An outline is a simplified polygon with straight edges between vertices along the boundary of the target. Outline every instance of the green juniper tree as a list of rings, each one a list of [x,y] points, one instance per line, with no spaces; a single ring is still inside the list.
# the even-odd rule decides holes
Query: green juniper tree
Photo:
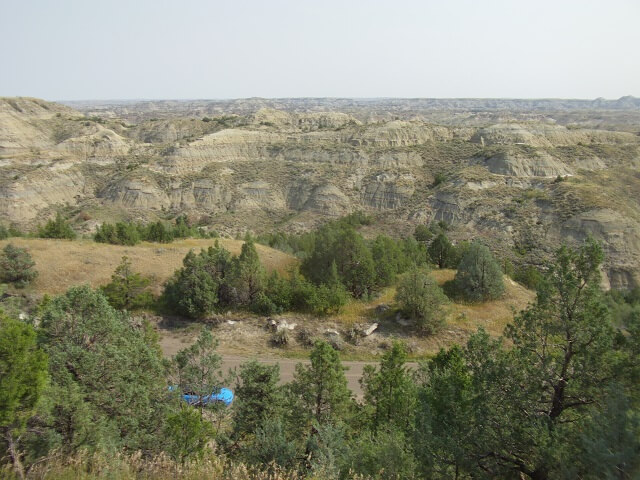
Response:
[[[453,267],[452,260],[455,255],[455,249],[445,234],[441,232],[433,239],[428,248],[428,252],[432,262],[440,268]]]
[[[345,369],[341,363],[337,352],[327,342],[319,341],[315,344],[310,356],[310,365],[297,364],[295,369],[294,380],[291,386],[292,391],[299,399],[302,409],[299,413],[301,420],[305,423],[313,421],[319,424],[335,422],[345,415],[350,405],[350,393],[348,389],[345,374]]]
[[[408,435],[412,434],[416,396],[415,381],[406,366],[407,354],[405,347],[400,343],[394,342],[392,348],[384,354],[378,370],[370,365],[365,366],[360,382],[363,388],[365,401],[372,409],[371,427],[375,434],[381,427],[390,425],[398,428]]]
[[[20,288],[25,286],[36,278],[38,274],[34,267],[35,263],[26,249],[17,247],[10,243],[5,246],[0,255],[0,282],[11,283]]]
[[[264,423],[267,419],[275,417],[280,404],[282,403],[281,392],[278,386],[279,376],[279,365],[263,365],[253,360],[241,365],[235,392],[237,399],[234,406],[233,423],[233,431],[235,436],[243,436],[255,433]]]
[[[429,275],[427,270],[423,269],[413,269],[402,277],[397,288],[396,299],[401,310],[412,319],[414,320],[421,331],[427,334],[431,334],[435,332],[443,326],[445,321],[445,307],[448,302],[447,298],[433,277]]]
[[[502,271],[499,265],[487,247],[477,242],[473,242],[462,258],[458,267],[455,278],[455,284],[457,289],[467,300],[474,301],[485,301],[495,299],[501,296],[504,291],[504,287]]]
[[[0,432],[2,436],[0,440],[0,445],[4,445],[10,460],[18,476],[23,479],[25,475],[22,461],[21,438],[27,429],[29,420],[36,415],[40,403],[48,380],[48,371],[47,356],[38,346],[36,340],[36,333],[33,328],[17,320],[11,319],[0,312]]]
[[[75,239],[77,235],[75,232],[61,214],[59,211],[54,220],[49,220],[44,227],[40,227],[38,230],[38,236],[42,238],[65,239]]]
[[[150,278],[144,277],[140,274],[133,271],[131,262],[128,257],[124,256],[111,278],[111,282],[101,288],[110,303],[114,308],[130,310],[138,308],[143,308],[150,305],[153,300],[152,294],[147,289],[150,283]]]
[[[103,294],[86,286],[70,288],[65,294],[54,298],[43,307],[41,315],[40,343],[49,356],[49,370],[53,385],[49,401],[52,408],[52,428],[59,436],[66,451],[82,448],[95,448],[99,446],[110,446],[153,451],[157,446],[156,433],[161,426],[167,409],[165,371],[157,345],[150,344],[150,339],[146,332],[134,326],[127,315],[111,307]]]

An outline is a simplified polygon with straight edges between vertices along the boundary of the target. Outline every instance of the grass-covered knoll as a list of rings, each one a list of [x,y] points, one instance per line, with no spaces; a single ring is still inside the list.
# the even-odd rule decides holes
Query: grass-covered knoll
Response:
[[[164,282],[181,266],[184,257],[191,249],[198,250],[214,245],[214,239],[189,239],[177,241],[166,245],[145,242],[134,246],[122,246],[97,243],[91,240],[68,241],[64,240],[28,238],[12,238],[10,242],[19,247],[27,248],[36,263],[36,269],[39,275],[29,288],[40,294],[54,294],[63,292],[71,286],[87,283],[95,288],[110,282],[111,276],[123,256],[128,256],[135,271],[145,276],[153,277],[152,286],[155,292],[159,293]],[[256,245],[262,263],[268,271],[285,272],[298,261],[292,256],[265,246]],[[221,245],[232,253],[239,254],[244,241],[228,239],[218,239]],[[0,247],[3,248],[10,241],[1,240]]]

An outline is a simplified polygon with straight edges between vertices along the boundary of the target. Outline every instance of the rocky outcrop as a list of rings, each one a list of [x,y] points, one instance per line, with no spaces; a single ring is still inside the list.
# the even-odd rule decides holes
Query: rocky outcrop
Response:
[[[363,194],[363,203],[370,207],[377,209],[397,209],[404,205],[414,193],[414,177],[410,175],[399,176],[386,173],[382,173],[373,177],[367,181]]]
[[[49,169],[38,169],[25,175],[6,185],[0,187],[0,217],[6,222],[13,222],[26,225],[30,222],[40,223],[43,219],[41,214],[55,207],[71,205],[77,205],[79,201],[91,193],[87,191],[85,178],[81,173],[67,165],[67,168]]]
[[[603,243],[605,251],[605,286],[621,289],[633,288],[640,285],[640,272],[638,268],[640,264],[640,223],[617,212],[609,209],[589,211],[576,215],[562,224],[559,229],[555,232],[559,241],[568,241],[583,242],[589,235]]]
[[[119,215],[146,219],[165,218],[183,213],[202,220],[217,231],[268,230],[273,225],[288,231],[303,231],[324,220],[362,209],[375,216],[381,229],[406,236],[417,224],[441,220],[453,225],[459,240],[486,236],[507,255],[516,249],[534,264],[541,264],[553,247],[563,241],[580,242],[589,231],[604,243],[607,254],[606,277],[612,287],[636,286],[640,273],[640,203],[635,192],[640,191],[640,136],[627,132],[561,126],[555,120],[501,112],[485,114],[431,110],[430,117],[402,110],[405,101],[388,101],[388,111],[355,116],[347,108],[344,112],[293,107],[298,102],[286,100],[233,100],[234,108],[251,110],[239,116],[196,101],[182,118],[171,109],[181,102],[147,102],[148,111],[130,118],[151,118],[131,126],[107,111],[103,117],[84,116],[68,108],[32,99],[0,99],[0,220],[4,223],[17,222],[29,229],[60,206],[91,212],[96,222]],[[286,109],[261,108],[280,102]],[[451,103],[453,109],[469,103],[462,100]],[[438,126],[426,118],[444,119]],[[603,119],[591,118],[596,126]]]
[[[528,155],[522,153],[511,151],[504,151],[483,160],[483,162],[491,173],[502,175],[520,177],[553,177],[571,175],[572,171],[565,165],[548,154],[543,152],[533,152]]]
[[[98,197],[109,203],[124,207],[130,209],[142,209],[159,210],[170,207],[171,201],[167,193],[151,180],[146,178],[140,178],[138,179],[124,179],[116,182],[98,194]]]

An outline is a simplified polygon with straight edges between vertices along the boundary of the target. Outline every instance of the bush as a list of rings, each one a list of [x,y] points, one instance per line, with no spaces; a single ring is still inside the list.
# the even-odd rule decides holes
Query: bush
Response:
[[[501,269],[489,249],[485,246],[477,242],[473,242],[459,264],[458,270],[455,277],[455,286],[457,290],[466,299],[470,301],[483,301],[495,299],[501,296],[504,291],[504,286]]]
[[[45,226],[38,229],[38,236],[42,238],[67,239],[76,239],[76,234],[66,220],[65,220],[59,212],[56,216],[55,220],[49,220]]]
[[[444,307],[449,301],[433,277],[430,276],[426,270],[415,269],[402,277],[397,289],[396,298],[401,310],[412,319],[414,320],[421,331],[428,334],[432,334],[444,325],[445,319],[445,312]]]
[[[138,273],[133,272],[131,263],[128,257],[124,256],[111,278],[111,282],[101,288],[102,291],[112,306],[117,309],[123,309],[130,310],[148,307],[153,303],[153,296],[147,289],[150,283],[150,279]]]
[[[34,268],[35,263],[26,249],[17,247],[10,243],[4,247],[0,259],[0,281],[14,284],[17,288],[22,288],[37,277],[38,273]]]

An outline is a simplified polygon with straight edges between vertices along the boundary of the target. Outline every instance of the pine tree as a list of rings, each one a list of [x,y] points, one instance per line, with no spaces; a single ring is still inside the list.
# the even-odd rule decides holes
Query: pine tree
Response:
[[[28,422],[36,413],[48,380],[47,369],[47,355],[37,346],[36,333],[33,328],[21,322],[7,317],[0,313],[0,430],[3,439],[7,445],[7,453],[19,477],[24,479],[24,473],[20,443],[21,434],[26,430]]]
[[[66,221],[62,215],[58,211],[55,220],[49,220],[45,226],[39,228],[38,236],[42,238],[67,239],[76,239],[76,233]]]
[[[113,307],[121,310],[123,309],[130,310],[147,306],[152,302],[153,298],[150,292],[146,290],[150,282],[149,278],[133,271],[131,262],[128,257],[124,256],[111,278],[111,282],[101,289]]]
[[[400,428],[407,436],[412,433],[416,400],[416,392],[415,382],[406,366],[407,354],[405,347],[400,342],[394,342],[392,348],[384,354],[378,370],[369,365],[365,366],[363,376],[360,381],[364,391],[365,402],[374,409],[371,424],[374,433],[383,426],[394,426]]]
[[[16,287],[21,288],[25,286],[37,277],[38,273],[34,268],[35,263],[26,249],[17,247],[9,242],[4,248],[0,257],[0,282],[13,283]]]
[[[279,376],[279,365],[264,365],[252,360],[240,366],[240,370],[237,385],[235,390],[236,398],[233,417],[233,432],[235,436],[240,437],[253,434],[264,424],[266,420],[275,417],[282,401],[280,390],[278,386]]]
[[[429,275],[427,270],[413,269],[402,277],[398,286],[396,296],[396,300],[401,310],[413,320],[421,331],[428,334],[434,333],[444,325],[445,319],[445,306],[449,301],[433,277]]]
[[[460,262],[455,278],[455,284],[458,291],[469,301],[485,301],[495,299],[501,296],[504,291],[503,274],[499,265],[487,247],[477,242],[473,242]]]
[[[345,375],[345,369],[341,363],[337,352],[327,342],[317,341],[310,356],[311,364],[306,366],[302,364],[296,365],[292,390],[298,397],[304,410],[300,413],[305,421],[315,421],[320,424],[334,422],[344,416],[349,406],[350,396]]]

